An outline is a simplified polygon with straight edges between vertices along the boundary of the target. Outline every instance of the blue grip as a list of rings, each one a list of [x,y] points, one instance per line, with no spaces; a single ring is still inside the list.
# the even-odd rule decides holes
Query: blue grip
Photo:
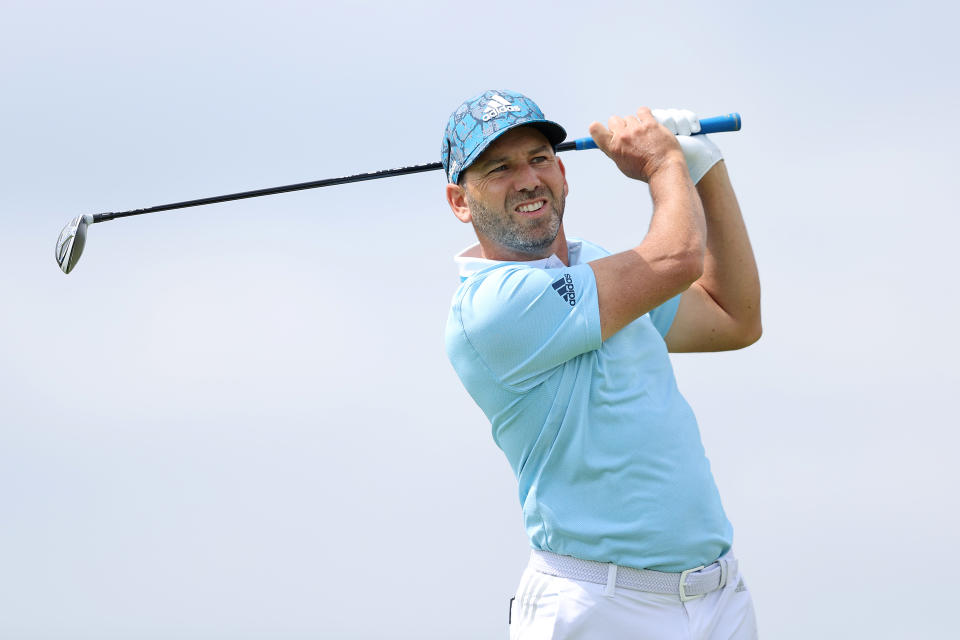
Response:
[[[740,114],[736,112],[724,115],[700,119],[701,130],[697,133],[692,135],[739,131],[742,123]],[[595,149],[597,146],[594,140],[590,137],[575,139],[572,143],[563,143],[563,145],[558,146],[558,150],[565,150],[573,148],[577,150]]]
[[[713,133],[739,131],[741,128],[741,118],[739,113],[731,113],[725,115],[701,119],[699,120],[701,127],[699,134],[708,134]]]
[[[575,139],[576,150],[580,150],[593,149],[598,148],[596,142],[590,137]]]

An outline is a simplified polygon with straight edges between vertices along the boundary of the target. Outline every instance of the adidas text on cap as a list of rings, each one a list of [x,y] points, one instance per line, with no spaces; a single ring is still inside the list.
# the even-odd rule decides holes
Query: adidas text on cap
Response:
[[[541,110],[534,102],[522,94],[507,90],[489,90],[464,102],[450,117],[445,132],[441,152],[441,160],[449,182],[456,183],[461,173],[472,164],[493,141],[505,132],[517,126],[530,125],[540,130],[554,147],[566,138],[566,132],[559,124],[545,119]]]

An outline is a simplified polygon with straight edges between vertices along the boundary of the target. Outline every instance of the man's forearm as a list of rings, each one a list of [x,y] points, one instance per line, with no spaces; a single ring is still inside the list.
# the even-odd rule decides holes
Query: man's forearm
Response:
[[[707,241],[703,275],[697,282],[749,337],[758,338],[761,330],[760,297],[760,284],[756,263],[743,218],[724,163],[720,161],[698,182],[697,189],[703,204],[707,228]]]
[[[635,250],[641,256],[653,260],[668,255],[681,256],[695,263],[697,270],[701,272],[707,237],[707,230],[703,208],[693,184],[688,177],[685,163],[676,162],[664,167],[649,179],[650,194],[653,201],[653,213],[648,231],[643,241]]]

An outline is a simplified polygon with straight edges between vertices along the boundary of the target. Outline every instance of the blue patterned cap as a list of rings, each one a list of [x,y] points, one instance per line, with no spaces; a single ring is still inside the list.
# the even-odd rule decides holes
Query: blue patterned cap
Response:
[[[462,171],[471,165],[494,140],[508,130],[521,125],[532,125],[539,129],[554,147],[566,138],[566,131],[555,122],[546,120],[540,108],[531,100],[522,94],[507,90],[489,90],[464,102],[450,117],[445,131],[441,152],[441,160],[449,182],[456,183]]]

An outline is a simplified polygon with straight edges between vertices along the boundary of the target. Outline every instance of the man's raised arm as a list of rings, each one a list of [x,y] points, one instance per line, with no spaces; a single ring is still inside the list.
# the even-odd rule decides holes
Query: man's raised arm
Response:
[[[602,339],[607,339],[632,321],[687,289],[703,275],[706,229],[702,204],[688,173],[682,150],[674,135],[654,119],[649,109],[640,108],[636,117],[610,117],[607,128],[595,121],[590,127],[590,133],[600,149],[613,160],[626,176],[648,183],[654,207],[651,224],[641,243],[633,249],[590,262],[597,282]]]

